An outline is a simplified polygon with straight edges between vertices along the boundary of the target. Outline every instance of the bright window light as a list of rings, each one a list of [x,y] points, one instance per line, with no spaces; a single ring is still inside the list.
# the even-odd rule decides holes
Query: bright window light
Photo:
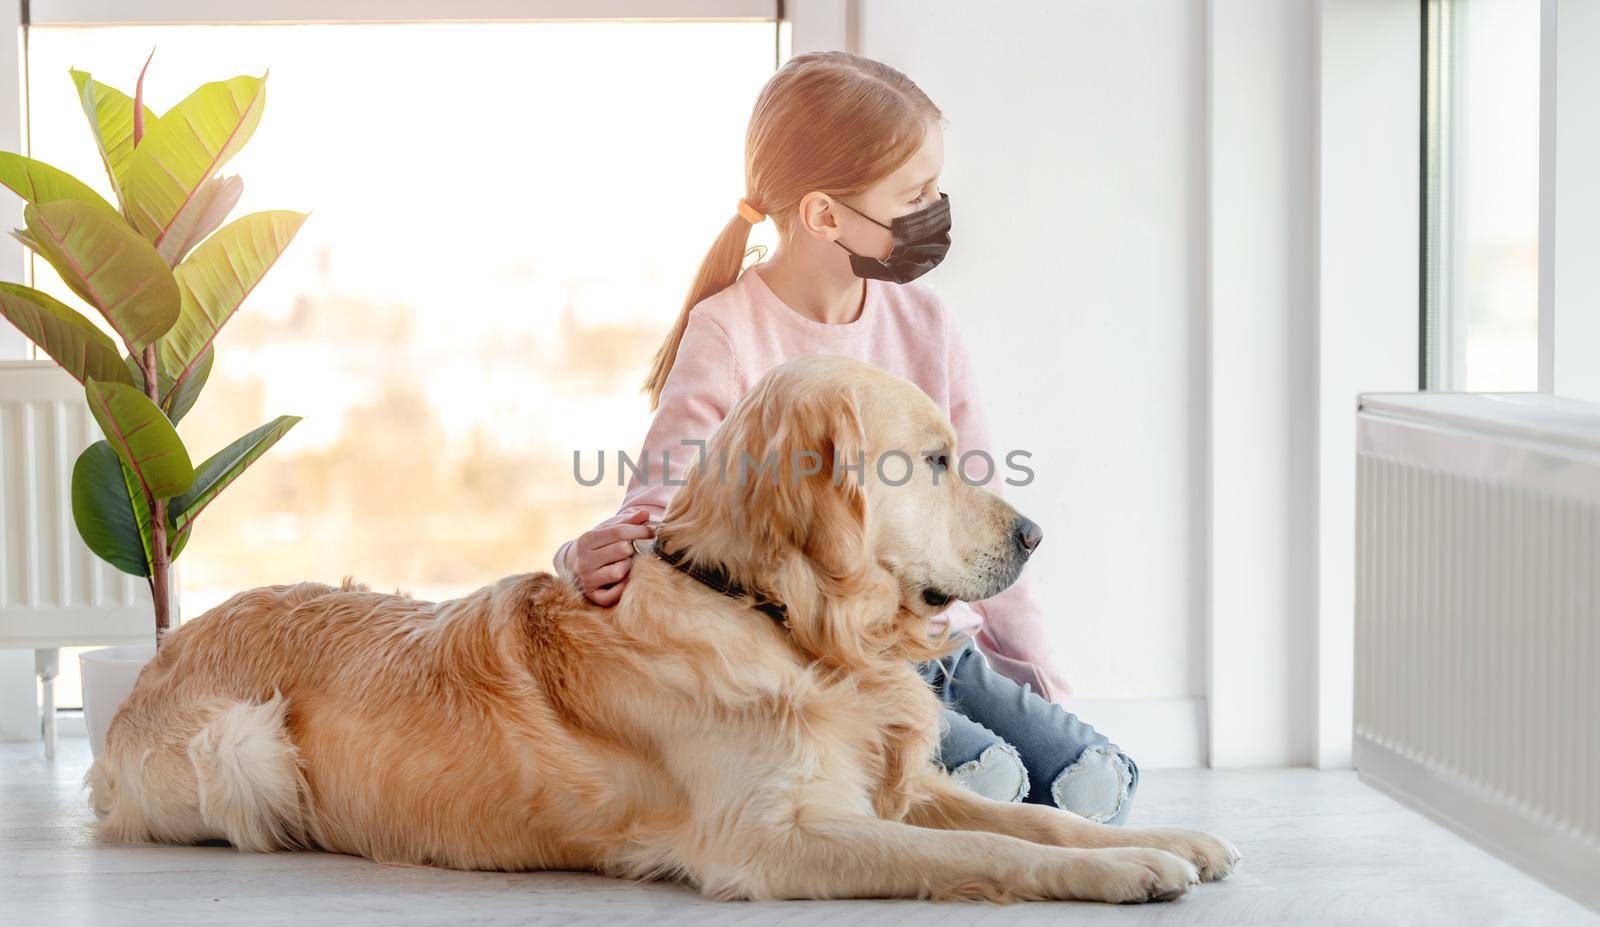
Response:
[[[1429,190],[1427,272],[1428,389],[1477,391],[1532,391],[1538,388],[1539,53],[1541,4],[1535,0],[1429,0]]]
[[[197,461],[277,414],[302,414],[302,422],[202,516],[179,564],[181,611],[191,618],[243,587],[311,579],[335,583],[343,576],[428,598],[455,596],[509,573],[546,569],[556,545],[614,511],[624,491],[613,482],[585,489],[572,478],[573,450],[637,449],[650,417],[640,388],[649,358],[678,310],[698,263],[743,193],[743,136],[753,100],[775,65],[775,23],[561,23],[32,28],[27,38],[31,154],[110,191],[67,72],[73,66],[131,94],[143,60],[154,48],[145,97],[158,114],[203,82],[270,71],[264,119],[244,151],[222,170],[245,181],[234,217],[266,208],[311,212],[285,256],[218,338],[216,370],[180,431]],[[38,284],[81,306],[41,260]],[[77,697],[63,678],[63,705]]]

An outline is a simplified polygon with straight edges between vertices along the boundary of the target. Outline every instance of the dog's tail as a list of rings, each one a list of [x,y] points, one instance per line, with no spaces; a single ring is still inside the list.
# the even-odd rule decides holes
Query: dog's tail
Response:
[[[271,699],[258,705],[236,700],[223,703],[190,740],[186,751],[196,777],[199,815],[207,830],[217,833],[242,851],[262,852],[307,845],[302,800],[306,790],[297,749],[289,737],[284,718],[289,703],[279,691]]]

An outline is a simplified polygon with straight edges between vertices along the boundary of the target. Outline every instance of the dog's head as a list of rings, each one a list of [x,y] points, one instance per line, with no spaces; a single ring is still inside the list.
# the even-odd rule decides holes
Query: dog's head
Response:
[[[787,604],[795,639],[813,656],[850,666],[880,656],[923,658],[939,651],[927,641],[926,618],[943,610],[954,599],[976,601],[992,597],[1014,583],[1040,537],[1039,528],[992,492],[961,477],[954,431],[935,403],[911,383],[865,363],[840,357],[812,356],[789,361],[764,375],[735,407],[709,441],[700,462],[667,510],[658,542],[698,563],[725,568],[733,579]],[[970,470],[975,483],[987,468],[976,464]]]

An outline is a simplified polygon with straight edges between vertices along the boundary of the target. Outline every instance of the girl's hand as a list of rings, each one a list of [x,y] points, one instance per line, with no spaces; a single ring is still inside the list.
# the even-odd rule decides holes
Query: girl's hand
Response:
[[[565,558],[567,571],[574,577],[587,599],[603,607],[610,607],[620,600],[631,566],[633,551],[632,541],[653,537],[653,528],[647,524],[649,513],[641,508],[620,519],[609,520],[578,537],[567,550]]]

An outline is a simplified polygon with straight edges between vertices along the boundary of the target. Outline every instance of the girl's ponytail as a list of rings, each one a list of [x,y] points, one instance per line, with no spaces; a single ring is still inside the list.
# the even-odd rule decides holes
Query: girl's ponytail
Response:
[[[644,385],[652,412],[658,407],[660,396],[668,375],[673,365],[688,322],[690,311],[702,300],[732,285],[738,279],[753,222],[741,210],[725,226],[702,261],[684,304],[675,322],[657,351]]]
[[[840,197],[858,194],[905,163],[921,145],[930,122],[938,121],[942,114],[921,89],[902,73],[880,62],[842,52],[814,52],[792,58],[766,84],[756,102],[746,136],[745,187],[748,197],[762,203],[765,212],[740,199],[739,213],[726,225],[702,262],[679,316],[656,354],[644,386],[653,412],[676,357],[692,308],[702,300],[732,285],[739,277],[752,225],[770,215],[782,240],[789,233],[789,223],[806,193],[816,190]]]

